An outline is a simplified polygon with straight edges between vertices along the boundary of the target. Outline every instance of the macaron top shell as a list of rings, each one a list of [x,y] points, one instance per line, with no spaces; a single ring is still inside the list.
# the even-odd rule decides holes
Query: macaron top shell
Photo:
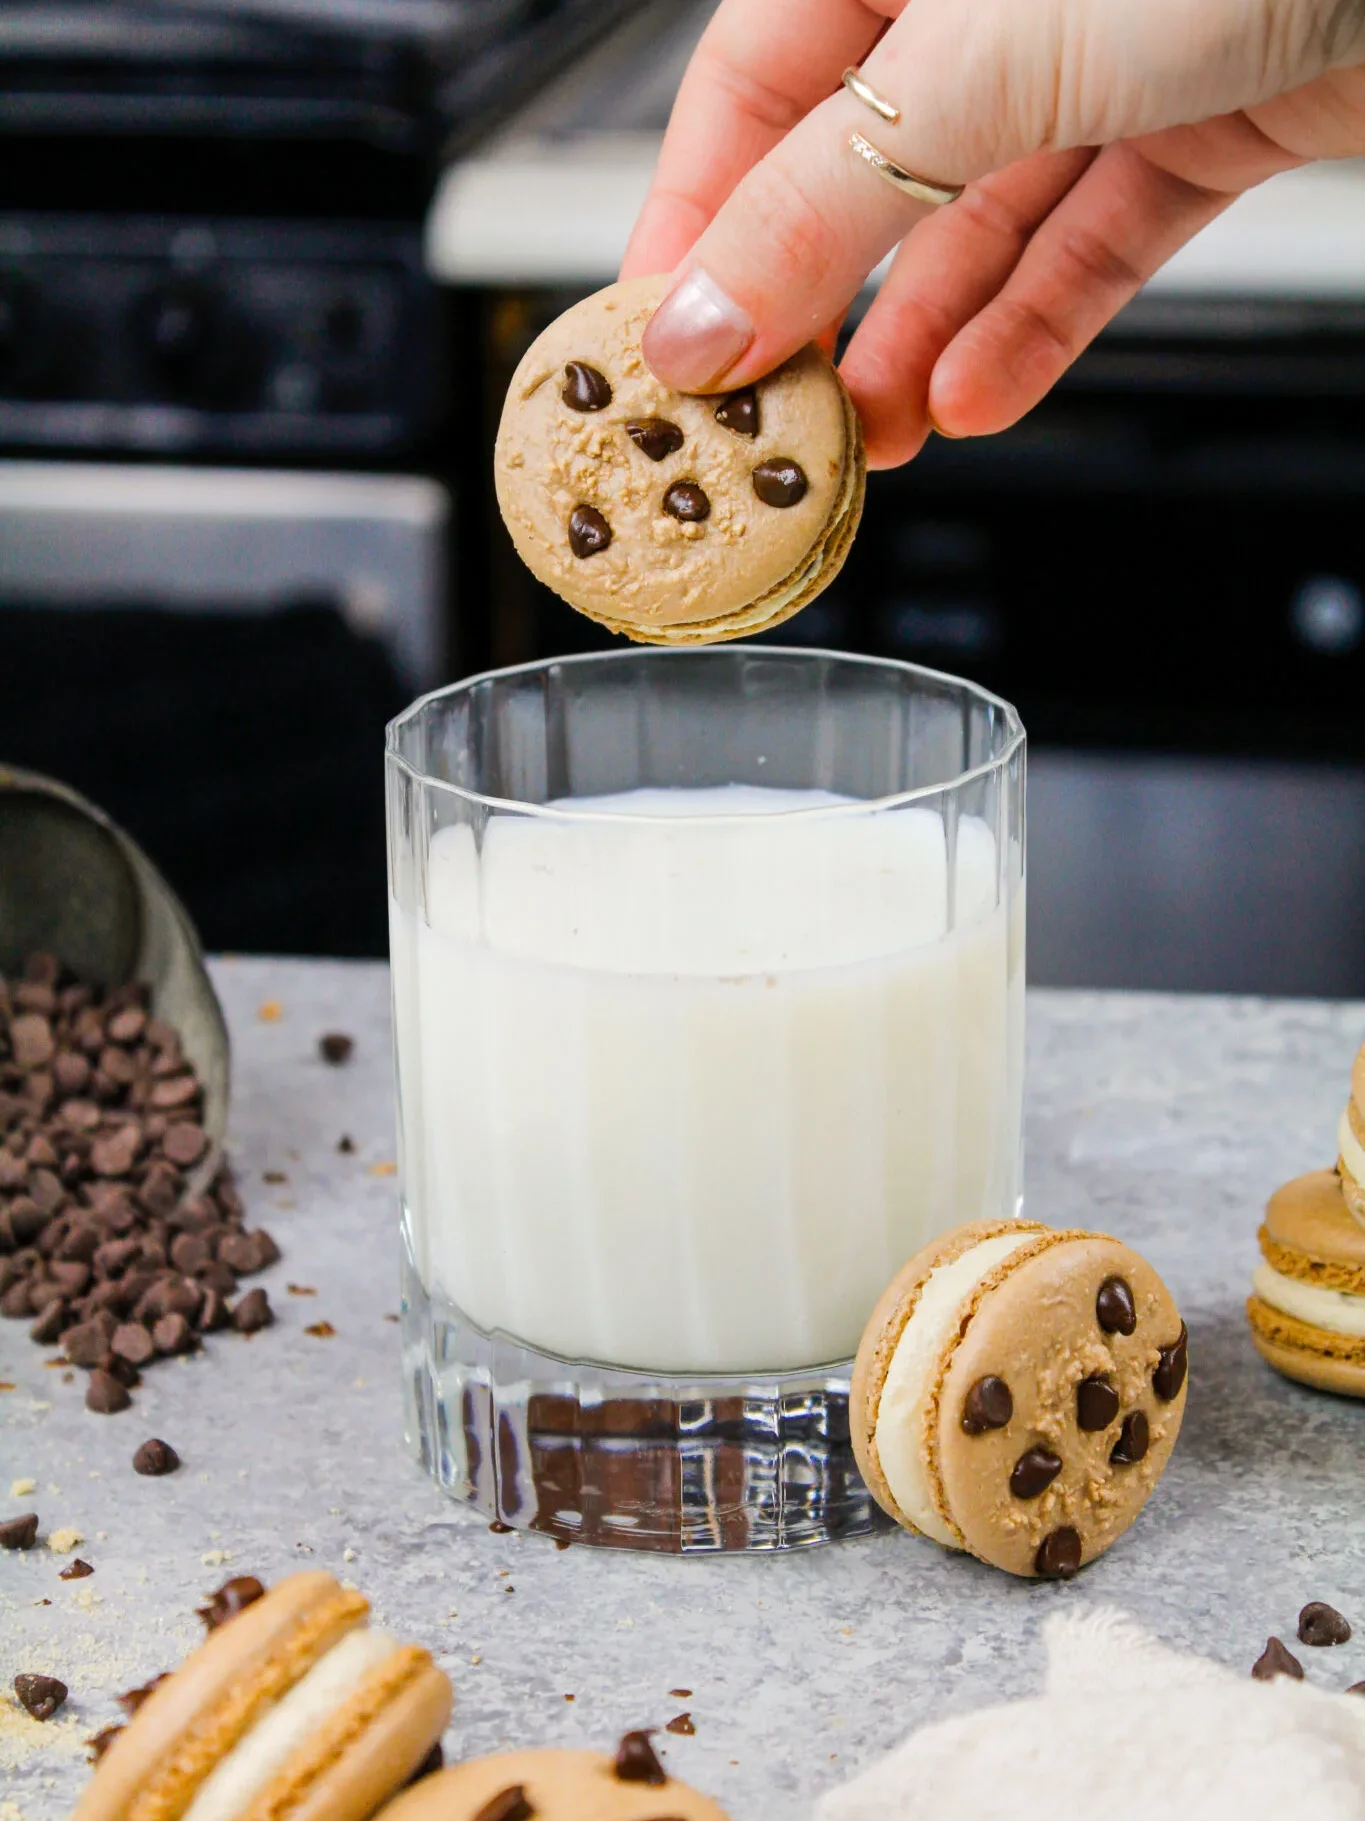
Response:
[[[1271,1264],[1286,1273],[1326,1287],[1365,1293],[1365,1232],[1346,1207],[1340,1178],[1335,1170],[1319,1170],[1296,1177],[1275,1192],[1267,1204],[1261,1236],[1262,1249]]]
[[[1180,1340],[1182,1321],[1170,1293],[1150,1265],[1129,1247],[1102,1235],[1070,1236],[1019,1261],[978,1307],[943,1376],[935,1434],[940,1502],[974,1555],[1014,1574],[1031,1575],[1042,1540],[1064,1526],[1078,1532],[1083,1564],[1104,1551],[1132,1522],[1166,1465],[1182,1421],[1188,1380],[1169,1401],[1158,1396],[1153,1382],[1163,1349]],[[1008,1384],[1014,1410],[1005,1426],[971,1434],[961,1417],[971,1387],[990,1376]],[[1077,1386],[1096,1377],[1117,1393],[1117,1407],[1106,1426],[1087,1432],[1077,1422]],[[1096,1315],[1100,1287],[1116,1277],[1130,1289],[1137,1320],[1131,1334],[1106,1329]],[[1011,1488],[1011,1474],[1024,1455],[1035,1448],[1061,1460],[1060,1469],[1038,1496],[1020,1498]],[[1139,1459],[1121,1464],[1110,1460],[1126,1421],[1140,1412],[1148,1437]]]
[[[1360,1117],[1365,1122],[1365,1045],[1362,1045],[1353,1061],[1350,1084],[1352,1104]]]
[[[734,616],[798,575],[847,501],[850,476],[860,459],[856,419],[831,362],[811,344],[752,388],[752,409],[725,412],[725,394],[703,398],[674,392],[657,381],[639,352],[643,329],[670,285],[666,276],[617,283],[580,302],[549,326],[522,358],[510,385],[495,450],[498,503],[519,554],[538,578],[582,612],[618,628],[649,633]],[[570,520],[585,509],[598,516],[575,550]],[[596,376],[574,386],[570,368]]]
[[[611,1756],[587,1751],[532,1749],[470,1760],[420,1781],[383,1808],[381,1821],[675,1821],[727,1821],[718,1805],[691,1787],[670,1777],[660,1785],[620,1779]]]

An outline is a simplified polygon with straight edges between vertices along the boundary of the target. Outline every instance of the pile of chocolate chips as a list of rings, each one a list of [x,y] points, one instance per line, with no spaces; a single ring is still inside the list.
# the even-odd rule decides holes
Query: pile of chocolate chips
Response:
[[[266,1232],[245,1229],[244,1210],[226,1163],[205,1192],[186,1197],[187,1178],[210,1149],[201,1121],[204,1092],[172,1026],[149,1014],[149,991],[140,982],[106,992],[73,978],[50,955],[34,954],[17,981],[0,977],[0,1316],[31,1321],[31,1337],[41,1345],[61,1344],[66,1360],[90,1372],[86,1406],[105,1415],[127,1408],[142,1367],[195,1348],[202,1333],[229,1326],[251,1333],[273,1320],[265,1290],[258,1287],[238,1296],[239,1279],[276,1262],[280,1252]]]

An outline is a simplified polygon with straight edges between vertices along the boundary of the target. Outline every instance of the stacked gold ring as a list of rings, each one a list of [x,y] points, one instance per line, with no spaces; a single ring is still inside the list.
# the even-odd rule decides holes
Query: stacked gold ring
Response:
[[[849,148],[898,191],[930,206],[938,207],[954,201],[961,195],[964,187],[942,185],[909,171],[890,158],[860,133],[854,130],[848,138]],[[842,84],[859,102],[887,123],[895,125],[901,119],[901,110],[868,84],[856,69],[850,67],[843,72]]]

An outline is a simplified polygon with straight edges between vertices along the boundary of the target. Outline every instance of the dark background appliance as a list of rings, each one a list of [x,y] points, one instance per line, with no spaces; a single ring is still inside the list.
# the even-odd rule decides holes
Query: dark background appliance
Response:
[[[371,623],[337,584],[335,555],[322,506],[315,549],[290,520],[288,473],[433,476],[443,464],[447,409],[444,301],[422,270],[422,223],[442,159],[490,126],[614,16],[619,0],[0,0],[0,494],[12,470],[30,492],[61,495],[61,561],[34,565],[0,546],[0,757],[58,774],[102,803],[161,859],[213,947],[381,954],[386,943],[382,864],[382,726],[420,688],[442,680],[449,604],[434,563],[421,589],[395,584]],[[168,564],[165,589],[138,556],[178,512],[173,462],[212,471],[258,467],[281,476],[278,539],[291,545],[287,561],[258,550],[270,529],[255,509],[249,539],[273,611],[244,613],[243,520],[200,503],[193,612]],[[69,503],[76,462],[137,467],[148,510],[92,511],[88,525]],[[353,595],[385,590],[406,505],[400,488],[390,522],[352,538]],[[380,624],[385,616],[424,615],[424,629]],[[409,543],[444,534],[434,512]],[[222,575],[209,574],[217,512]],[[418,664],[400,662],[403,644],[426,653]]]

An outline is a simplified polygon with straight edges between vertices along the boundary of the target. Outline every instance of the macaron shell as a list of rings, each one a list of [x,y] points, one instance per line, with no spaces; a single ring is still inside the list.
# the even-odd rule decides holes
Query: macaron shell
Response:
[[[1365,1230],[1355,1221],[1345,1200],[1343,1179],[1333,1170],[1318,1170],[1292,1179],[1271,1196],[1259,1236],[1262,1252],[1273,1268],[1282,1274],[1322,1288],[1365,1294]]]
[[[262,1701],[275,1699],[304,1674],[331,1643],[367,1616],[368,1602],[321,1571],[291,1576],[209,1635],[170,1678],[156,1688],[105,1754],[71,1821],[176,1821],[204,1777],[246,1731]]]
[[[671,1778],[660,1786],[615,1777],[612,1758],[603,1754],[569,1750],[533,1749],[470,1760],[425,1778],[398,1797],[382,1811],[382,1821],[473,1821],[494,1797],[520,1785],[537,1821],[657,1821],[676,1817],[678,1821],[726,1821],[725,1813],[715,1802],[689,1786]]]
[[[1247,1311],[1254,1344],[1265,1361],[1283,1375],[1312,1388],[1353,1397],[1365,1397],[1365,1342],[1353,1341],[1347,1336],[1330,1336],[1327,1331],[1309,1327],[1253,1296],[1248,1300]],[[1320,1341],[1340,1348],[1340,1352],[1332,1355],[1317,1349]]]
[[[918,1535],[916,1527],[899,1508],[882,1471],[875,1448],[875,1430],[881,1394],[896,1347],[913,1311],[923,1284],[936,1268],[955,1261],[984,1240],[1014,1232],[1047,1232],[1039,1223],[1009,1220],[980,1220],[959,1226],[935,1238],[913,1256],[889,1282],[867,1322],[857,1352],[851,1381],[849,1409],[850,1434],[857,1465],[876,1502],[898,1523]]]
[[[827,356],[811,344],[757,384],[758,432],[741,437],[715,420],[723,395],[696,397],[673,392],[654,378],[640,353],[640,337],[671,282],[664,276],[615,284],[576,305],[548,327],[523,357],[509,387],[495,450],[495,480],[502,514],[519,553],[533,573],[578,610],[630,636],[661,643],[711,641],[755,630],[797,608],[792,585],[831,580],[850,538],[831,539],[861,489],[856,414]],[[805,496],[789,507],[761,502],[751,482],[756,464],[780,456],[797,461],[808,478]],[[578,411],[561,398],[566,365],[573,360],[595,367],[611,386],[612,400],[599,411]],[[576,556],[569,545],[568,520],[577,505],[599,511],[612,532],[609,545],[589,557]],[[627,422],[662,417],[682,432],[682,446],[654,462],[627,435]],[[706,520],[682,524],[662,509],[667,489],[682,480],[701,486],[711,506]],[[675,639],[671,628],[693,628]]]
[[[366,1821],[390,1797],[403,1788],[440,1738],[454,1705],[451,1684],[423,1649],[407,1646],[373,1674],[336,1716],[334,1723],[320,1732],[255,1799],[238,1821]]]
[[[1181,1331],[1180,1312],[1155,1271],[1132,1249],[1102,1235],[1073,1236],[1017,1263],[980,1303],[944,1374],[938,1406],[937,1467],[948,1509],[968,1548],[981,1559],[1016,1575],[1033,1576],[1038,1547],[1052,1531],[1069,1526],[1081,1536],[1082,1565],[1102,1553],[1132,1523],[1165,1468],[1181,1424],[1189,1380],[1169,1404],[1157,1398],[1151,1379],[1163,1348],[1177,1341]],[[1013,1399],[1013,1416],[1003,1429],[970,1435],[962,1428],[961,1415],[970,1386],[986,1375],[1005,1379]],[[1076,1424],[1076,1387],[1083,1378],[1103,1374],[1119,1394],[1120,1410],[1105,1430],[1086,1434]],[[1096,1316],[1096,1296],[1109,1276],[1122,1277],[1132,1289],[1138,1322],[1132,1336],[1103,1331]],[[1061,1456],[1062,1469],[1040,1496],[1022,1500],[1010,1491],[1010,1475],[1020,1457],[1035,1445]],[[1149,1421],[1149,1443],[1145,1458],[1133,1465],[1111,1465],[1109,1457],[1124,1418],[1140,1409]]]
[[[1350,1081],[1351,1100],[1361,1119],[1365,1121],[1365,1043],[1357,1053],[1352,1066]]]

